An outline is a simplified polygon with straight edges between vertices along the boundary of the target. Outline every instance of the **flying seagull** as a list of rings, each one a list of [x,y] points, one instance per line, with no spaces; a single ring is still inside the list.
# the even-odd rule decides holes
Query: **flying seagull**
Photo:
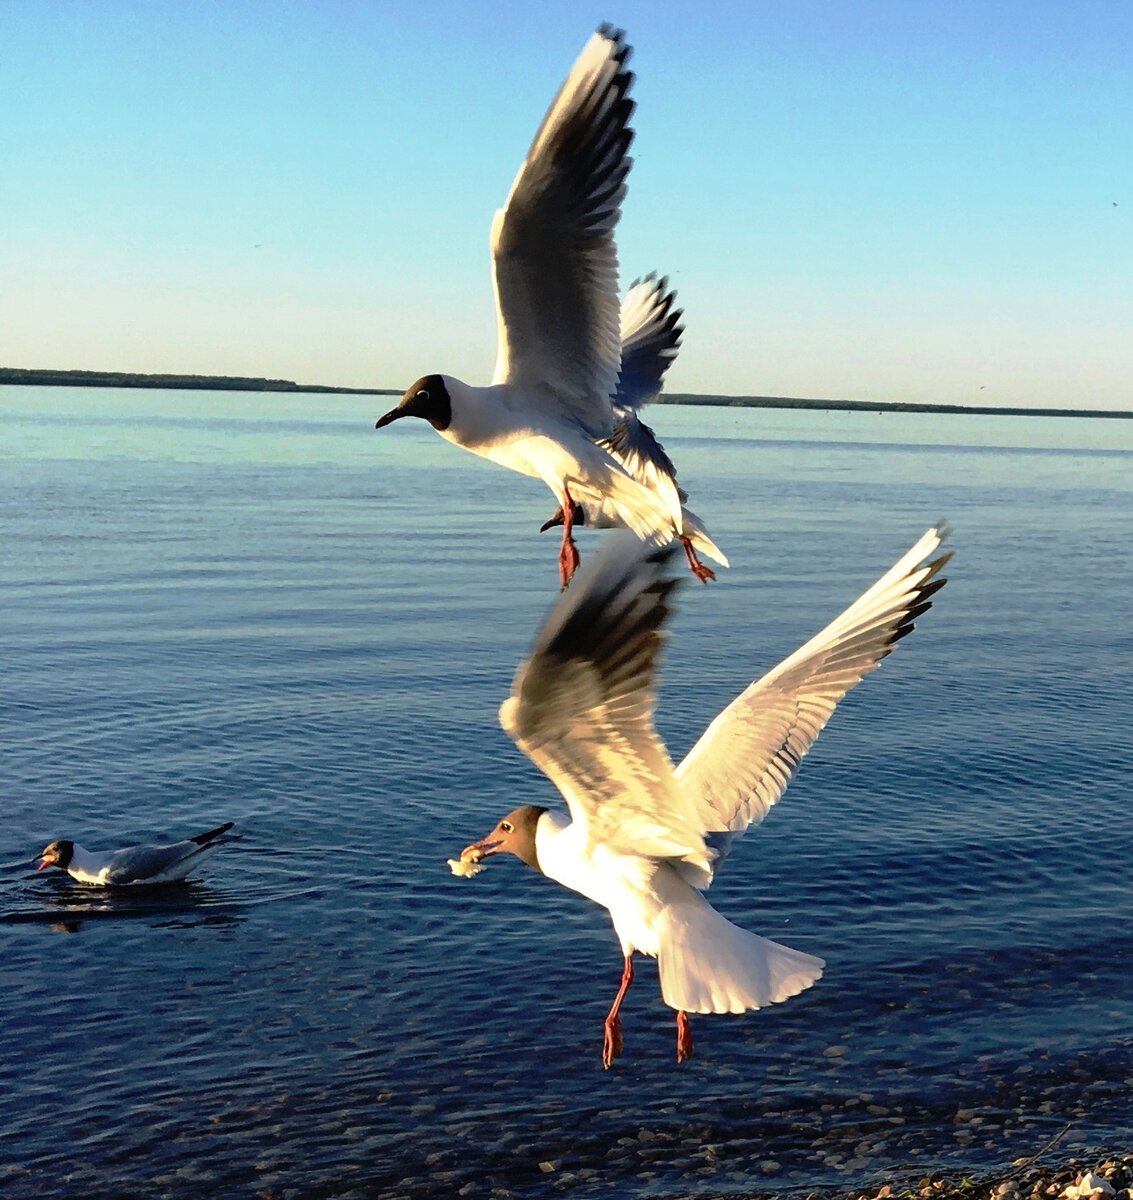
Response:
[[[601,444],[634,476],[648,486],[657,487],[659,475],[668,477],[676,487],[680,498],[683,532],[680,537],[691,570],[705,584],[716,576],[698,557],[697,550],[727,567],[728,559],[714,543],[700,518],[685,506],[688,496],[678,483],[676,469],[652,429],[639,418],[640,409],[660,395],[664,375],[676,357],[684,330],[680,322],[684,312],[675,306],[676,292],[668,288],[667,278],[651,274],[633,282],[621,305],[621,361],[617,391],[612,401],[616,422],[613,435]],[[574,502],[573,525],[613,529],[621,524],[615,510],[603,502]],[[541,527],[541,532],[563,524],[562,506]]]
[[[658,660],[675,582],[665,568],[676,547],[654,552],[617,538],[608,545],[552,611],[500,710],[502,728],[562,792],[570,818],[539,805],[524,805],[505,815],[488,836],[466,847],[452,869],[466,875],[488,857],[505,852],[608,909],[624,955],[621,982],[604,1026],[603,1065],[608,1068],[623,1048],[619,1011],[633,978],[634,951],[657,957],[663,1001],[677,1011],[677,1062],[693,1054],[688,1013],[738,1013],[788,999],[812,985],[823,973],[823,960],[751,933],[724,919],[703,897],[735,838],[768,815],[841,698],[890,653],[945,582],[939,573],[952,554],[930,558],[948,533],[943,524],[927,531],[877,582],[820,633],[750,686],[717,717],[675,770],[653,724]]]
[[[184,879],[202,855],[220,845],[216,840],[233,827],[234,822],[228,822],[212,830],[172,844],[132,846],[109,852],[89,851],[69,838],[52,842],[41,852],[38,870],[53,866],[65,870],[80,883],[103,886],[148,885],[166,884]]]
[[[488,387],[471,386],[447,374],[427,374],[410,385],[397,406],[376,421],[377,429],[409,415],[427,420],[443,438],[507,468],[545,480],[566,513],[559,559],[561,585],[566,588],[580,560],[571,532],[575,500],[605,505],[639,538],[653,546],[663,546],[682,533],[681,502],[672,478],[659,474],[653,487],[637,481],[601,443],[614,434],[613,406],[621,360],[615,230],[626,189],[633,103],[628,94],[633,76],[626,66],[631,53],[623,32],[604,24],[589,40],[547,112],[501,210],[495,215],[490,237],[498,321],[498,352],[494,378]]]

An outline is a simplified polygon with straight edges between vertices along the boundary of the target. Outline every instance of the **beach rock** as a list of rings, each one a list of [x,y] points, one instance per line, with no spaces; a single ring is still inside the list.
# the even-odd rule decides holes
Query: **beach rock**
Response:
[[[1115,1195],[1115,1190],[1111,1183],[1103,1176],[1088,1170],[1077,1182],[1066,1187],[1062,1194],[1069,1200],[1088,1200],[1092,1197],[1111,1197]]]

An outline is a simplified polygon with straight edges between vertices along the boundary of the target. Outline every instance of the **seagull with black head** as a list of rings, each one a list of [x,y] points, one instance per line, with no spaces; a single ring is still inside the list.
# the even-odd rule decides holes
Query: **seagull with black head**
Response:
[[[566,588],[580,560],[571,531],[576,500],[605,504],[641,541],[660,547],[683,534],[681,503],[674,481],[661,475],[651,487],[633,477],[601,443],[615,432],[613,406],[621,361],[617,253],[614,237],[631,163],[630,51],[623,32],[605,24],[591,37],[548,110],[505,202],[491,226],[491,247],[498,325],[496,372],[489,386],[472,386],[447,373],[423,375],[407,389],[398,405],[375,422],[378,429],[408,416],[425,420],[446,440],[512,470],[544,480],[565,513],[559,560],[561,586]]]
[[[117,886],[162,885],[183,880],[198,863],[203,855],[223,844],[222,835],[233,829],[234,822],[227,823],[198,835],[171,844],[135,845],[112,851],[90,851],[71,839],[60,839],[52,842],[41,852],[38,870],[54,867],[63,870],[80,883],[97,886]]]

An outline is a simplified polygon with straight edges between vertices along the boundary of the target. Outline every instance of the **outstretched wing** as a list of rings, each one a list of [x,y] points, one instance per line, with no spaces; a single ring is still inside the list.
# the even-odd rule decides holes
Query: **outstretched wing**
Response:
[[[499,328],[498,358],[493,382],[522,386],[559,415],[574,418],[594,440],[608,435],[612,427],[611,399],[617,384],[620,355],[616,245],[613,239],[631,161],[627,152],[633,136],[628,123],[634,107],[628,95],[633,76],[626,66],[631,52],[621,31],[603,25],[590,39],[545,116],[503,208],[495,215],[491,239]]]
[[[731,839],[762,820],[784,792],[799,765],[843,696],[886,658],[897,641],[913,630],[915,619],[931,606],[931,598],[946,582],[939,575],[951,552],[926,562],[950,531],[942,524],[930,530],[864,594],[815,637],[756,682],[718,715],[675,772],[684,793],[698,804],[703,830],[717,834],[709,839],[723,858]]]
[[[574,821],[585,828],[590,845],[605,844],[622,852],[646,856],[684,859],[707,869],[708,859],[695,808],[684,799],[666,750],[654,728],[655,678],[675,581],[666,571],[674,550],[650,550],[625,534],[613,538],[576,578],[550,614],[528,660],[517,670],[511,694],[499,710],[502,728],[563,793]]]

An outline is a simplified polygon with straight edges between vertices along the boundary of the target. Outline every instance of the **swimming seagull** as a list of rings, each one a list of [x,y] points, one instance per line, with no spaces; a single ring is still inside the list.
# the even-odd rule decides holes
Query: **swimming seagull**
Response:
[[[191,838],[171,844],[133,846],[106,852],[91,852],[69,839],[56,840],[43,849],[38,870],[53,866],[65,870],[80,883],[105,886],[166,884],[184,879],[203,854],[221,844],[215,841],[234,826],[232,821]]]
[[[740,929],[712,908],[701,894],[712,882],[734,839],[762,820],[779,798],[839,701],[907,635],[945,581],[938,575],[951,553],[928,560],[948,534],[944,524],[931,529],[866,592],[816,636],[754,683],[719,714],[676,769],[654,728],[655,676],[675,582],[665,568],[676,547],[658,553],[614,539],[552,611],[500,710],[501,726],[559,789],[567,803],[571,819],[537,805],[524,805],[507,814],[486,837],[465,848],[457,865],[476,864],[503,851],[605,907],[610,914],[624,956],[620,985],[604,1026],[603,1065],[608,1068],[623,1048],[619,1011],[632,981],[635,950],[658,959],[662,1000],[677,1011],[677,1062],[693,1054],[688,1013],[737,1013],[786,1000],[812,985],[823,974],[823,960]]]
[[[444,373],[422,376],[406,391],[398,405],[375,422],[378,429],[407,416],[423,418],[445,439],[512,470],[543,479],[567,512],[560,552],[560,581],[565,588],[580,561],[572,535],[574,500],[606,504],[637,537],[657,547],[682,534],[681,504],[674,482],[662,474],[651,488],[639,482],[600,443],[615,432],[612,404],[621,360],[615,231],[626,189],[633,103],[628,94],[633,76],[626,66],[631,52],[621,31],[604,24],[589,40],[547,112],[501,210],[496,213],[490,236],[498,323],[498,355],[492,384],[477,388]]]
[[[660,395],[664,375],[676,357],[684,330],[680,322],[683,311],[675,307],[676,292],[668,288],[668,280],[652,273],[633,282],[621,305],[621,360],[617,390],[612,402],[616,424],[613,435],[601,444],[639,481],[656,488],[659,475],[669,478],[677,488],[681,509],[683,532],[680,537],[691,570],[705,584],[716,576],[697,556],[698,550],[728,567],[728,559],[712,540],[700,518],[685,506],[688,494],[678,484],[676,469],[652,429],[639,418],[640,409]],[[572,524],[600,529],[620,526],[616,511],[601,501],[575,502]],[[541,527],[541,532],[563,524],[562,506]]]

